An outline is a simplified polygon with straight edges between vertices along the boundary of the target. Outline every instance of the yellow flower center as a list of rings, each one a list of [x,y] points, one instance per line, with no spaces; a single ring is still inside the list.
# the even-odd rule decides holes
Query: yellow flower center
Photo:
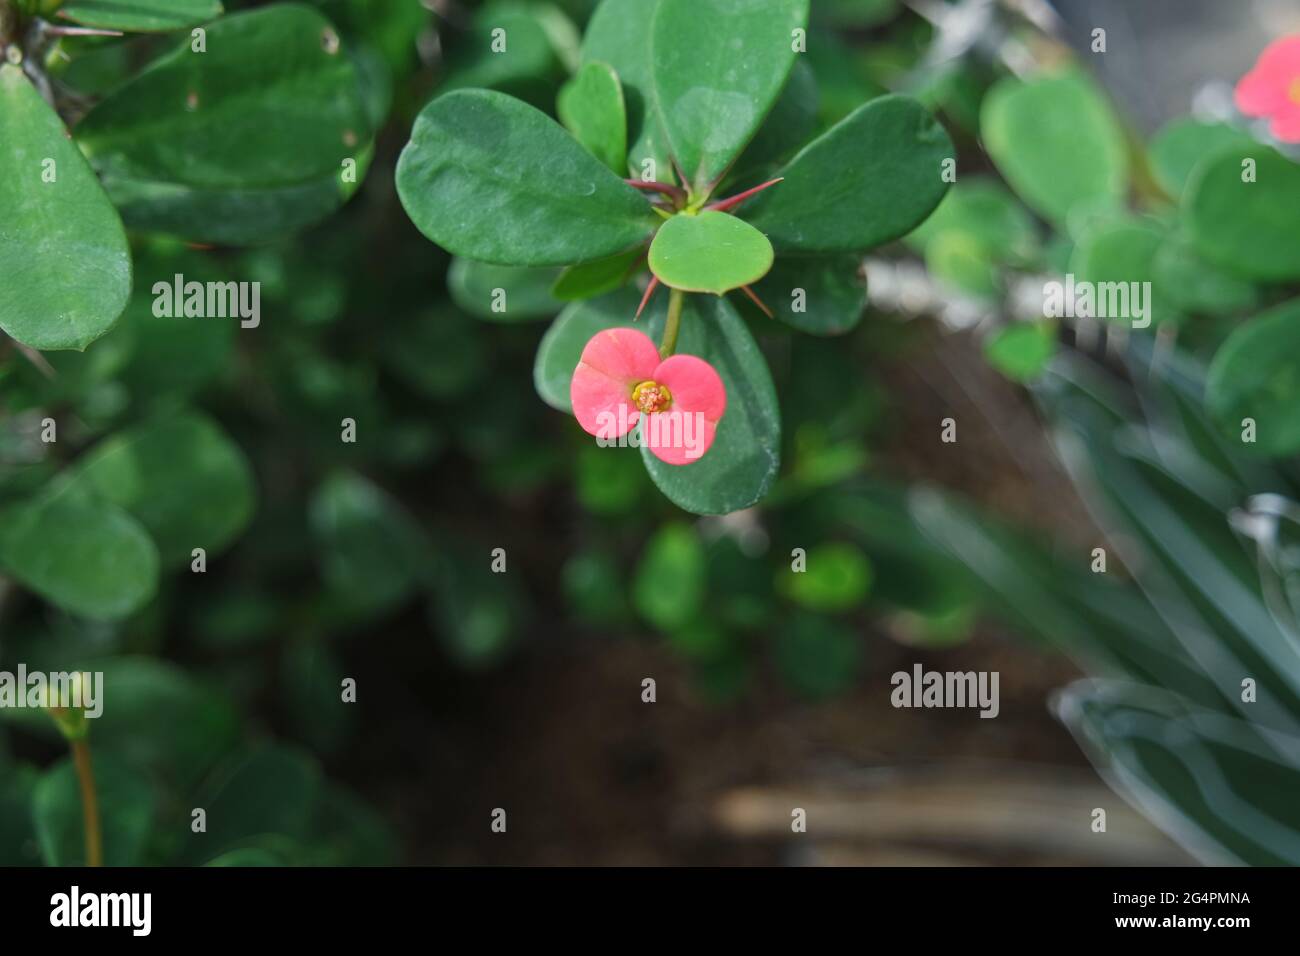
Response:
[[[632,394],[632,401],[642,413],[649,414],[667,410],[672,405],[672,395],[667,387],[653,381],[645,381],[634,387]]]
[[[1300,76],[1297,76],[1292,82],[1289,88],[1288,95],[1293,103],[1300,105]]]

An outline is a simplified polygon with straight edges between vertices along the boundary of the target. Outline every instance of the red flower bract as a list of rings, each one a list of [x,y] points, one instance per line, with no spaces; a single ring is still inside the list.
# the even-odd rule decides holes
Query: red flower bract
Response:
[[[726,406],[726,390],[718,373],[707,361],[691,355],[674,355],[662,360],[652,340],[642,332],[622,327],[598,332],[586,345],[571,382],[570,398],[574,414],[584,431],[610,443],[627,434],[643,416],[641,440],[655,456],[672,465],[685,465],[697,460],[710,448]]]

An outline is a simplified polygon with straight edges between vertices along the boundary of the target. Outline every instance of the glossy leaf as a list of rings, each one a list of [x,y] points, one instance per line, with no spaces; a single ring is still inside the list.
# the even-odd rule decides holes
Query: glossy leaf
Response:
[[[397,167],[397,187],[407,213],[427,237],[459,256],[506,265],[567,265],[621,253],[648,237],[657,221],[644,198],[583,149],[565,130],[538,110],[502,94],[483,90],[464,90],[439,97],[422,111]]]
[[[696,462],[678,467],[664,463],[642,447],[642,456],[654,484],[679,508],[697,514],[725,514],[753,505],[765,496],[777,474],[780,458],[780,411],[765,358],[744,323],[727,299],[695,295],[687,297],[677,352],[696,355],[712,364],[723,380],[727,397],[726,413],[719,424],[713,446]],[[647,330],[657,340],[662,330],[667,296],[662,296]]]
[[[213,421],[195,412],[161,417],[106,439],[79,461],[71,480],[76,490],[115,504],[133,515],[151,532],[164,566],[188,563],[195,548],[203,548],[210,559],[228,546],[251,519],[255,494],[251,469],[242,452]]]
[[[36,349],[82,349],[109,330],[126,306],[131,290],[131,259],[120,218],[58,118],[17,66],[0,65],[0,211],[0,329],[21,343]]]
[[[626,169],[627,143],[627,118],[622,89],[616,72],[607,64],[588,61],[560,91],[557,103],[557,114],[563,124],[586,149],[621,177]]]
[[[633,275],[645,252],[638,247],[622,254],[568,267],[559,277],[551,291],[553,297],[562,301],[578,301],[595,297],[613,291],[621,286]]]
[[[96,106],[76,128],[77,139],[111,190],[116,179],[132,189],[218,191],[302,187],[339,174],[345,160],[355,158],[371,136],[357,74],[333,27],[317,11],[303,5],[283,4],[221,18],[206,28],[206,52],[193,52],[190,36]]]
[[[1300,383],[1300,301],[1291,301],[1251,320],[1234,331],[1219,349],[1208,372],[1206,401],[1211,412],[1227,433],[1239,439],[1247,417],[1255,422],[1255,443],[1242,448],[1272,455],[1288,455],[1300,450],[1300,404],[1295,400]]]
[[[701,192],[722,176],[759,129],[783,89],[796,58],[794,30],[807,28],[808,0],[660,0],[650,27],[654,101],[672,153],[695,193]]]
[[[725,212],[705,211],[696,215],[680,214],[663,223],[650,246],[648,262],[651,270],[666,286],[690,292],[706,292],[718,295],[754,282],[766,275],[773,263],[774,255],[771,244],[763,234],[747,223]]]
[[[1257,145],[1246,149],[1230,148],[1197,167],[1187,185],[1182,215],[1198,252],[1209,261],[1246,278],[1267,281],[1281,281],[1300,278],[1300,217],[1294,213],[1300,206],[1300,165],[1267,146]]]
[[[860,274],[861,264],[857,256],[847,255],[834,257],[778,259],[769,273],[755,285],[754,291],[780,320],[797,329],[815,335],[837,335],[845,333],[858,325],[867,307],[867,289],[865,281]]]
[[[110,751],[92,750],[92,770],[100,815],[103,861],[106,866],[134,866],[143,863],[147,843],[154,820],[156,800],[148,779],[116,758]],[[71,759],[64,759],[45,772],[38,781],[34,790],[31,810],[42,856],[46,865],[60,867],[86,865],[83,809],[77,774]]]
[[[550,292],[559,277],[558,269],[550,268],[499,266],[458,257],[454,259],[448,273],[447,286],[452,298],[459,307],[478,318],[503,323],[520,322],[553,316],[563,305]]]
[[[97,620],[117,620],[135,612],[153,597],[157,587],[159,558],[157,548],[139,522],[111,503],[90,500],[64,489],[55,489],[30,502],[10,506],[0,513],[0,568],[19,583],[67,612]]]
[[[813,70],[801,56],[795,63],[786,85],[767,118],[727,175],[725,181],[736,184],[738,190],[768,178],[772,170],[790,158],[819,132],[819,91]]]
[[[785,179],[741,209],[741,215],[770,238],[777,251],[804,254],[861,252],[910,233],[936,208],[948,187],[943,178],[943,162],[955,154],[945,129],[916,101],[902,96],[886,96],[867,103],[804,148],[779,172]]]
[[[223,8],[220,0],[70,0],[58,9],[57,17],[88,27],[129,32],[159,32],[186,28],[215,19],[222,14]]]
[[[590,19],[582,41],[581,56],[582,63],[602,62],[610,64],[618,75],[623,92],[628,123],[629,151],[625,167],[635,178],[666,183],[675,182],[667,139],[653,107],[649,24],[653,22],[660,0],[602,0]]]
[[[1123,132],[1104,96],[1090,79],[1081,73],[1069,72],[1025,82],[1011,77],[1001,81],[986,95],[981,114],[981,134],[987,151],[1014,190],[1033,209],[1055,224],[1063,226],[1069,214],[1079,203],[1122,200],[1128,185],[1127,156]]]

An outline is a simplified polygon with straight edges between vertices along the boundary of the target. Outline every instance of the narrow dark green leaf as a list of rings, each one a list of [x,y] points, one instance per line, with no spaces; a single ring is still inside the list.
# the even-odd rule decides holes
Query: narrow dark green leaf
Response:
[[[0,329],[23,344],[38,349],[83,349],[111,328],[125,307],[131,292],[131,259],[121,220],[80,153],[70,141],[63,123],[17,67],[5,64],[0,67]]]
[[[459,256],[506,265],[567,265],[621,253],[648,237],[657,221],[644,198],[578,145],[566,131],[538,110],[503,94],[482,90],[464,90],[439,97],[422,111],[396,169],[398,190],[408,214],[427,237]]]
[[[673,154],[695,192],[703,191],[723,174],[757,132],[783,88],[795,61],[795,30],[807,28],[808,0],[660,0],[651,25],[651,58],[655,104]]]
[[[886,96],[867,103],[803,149],[781,172],[785,180],[759,196],[740,213],[770,238],[777,251],[807,254],[861,252],[910,233],[937,207],[946,190],[943,162],[954,157],[953,145],[944,129],[919,102],[903,96]]]

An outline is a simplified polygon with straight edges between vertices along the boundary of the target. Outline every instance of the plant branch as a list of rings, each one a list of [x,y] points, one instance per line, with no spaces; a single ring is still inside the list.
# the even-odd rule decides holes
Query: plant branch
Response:
[[[662,343],[660,349],[661,357],[666,359],[675,352],[685,297],[685,293],[678,289],[671,289],[668,310]]]
[[[101,867],[103,863],[103,847],[97,795],[88,740],[84,737],[70,741],[71,749],[79,785],[83,810],[86,862],[89,867]]]

